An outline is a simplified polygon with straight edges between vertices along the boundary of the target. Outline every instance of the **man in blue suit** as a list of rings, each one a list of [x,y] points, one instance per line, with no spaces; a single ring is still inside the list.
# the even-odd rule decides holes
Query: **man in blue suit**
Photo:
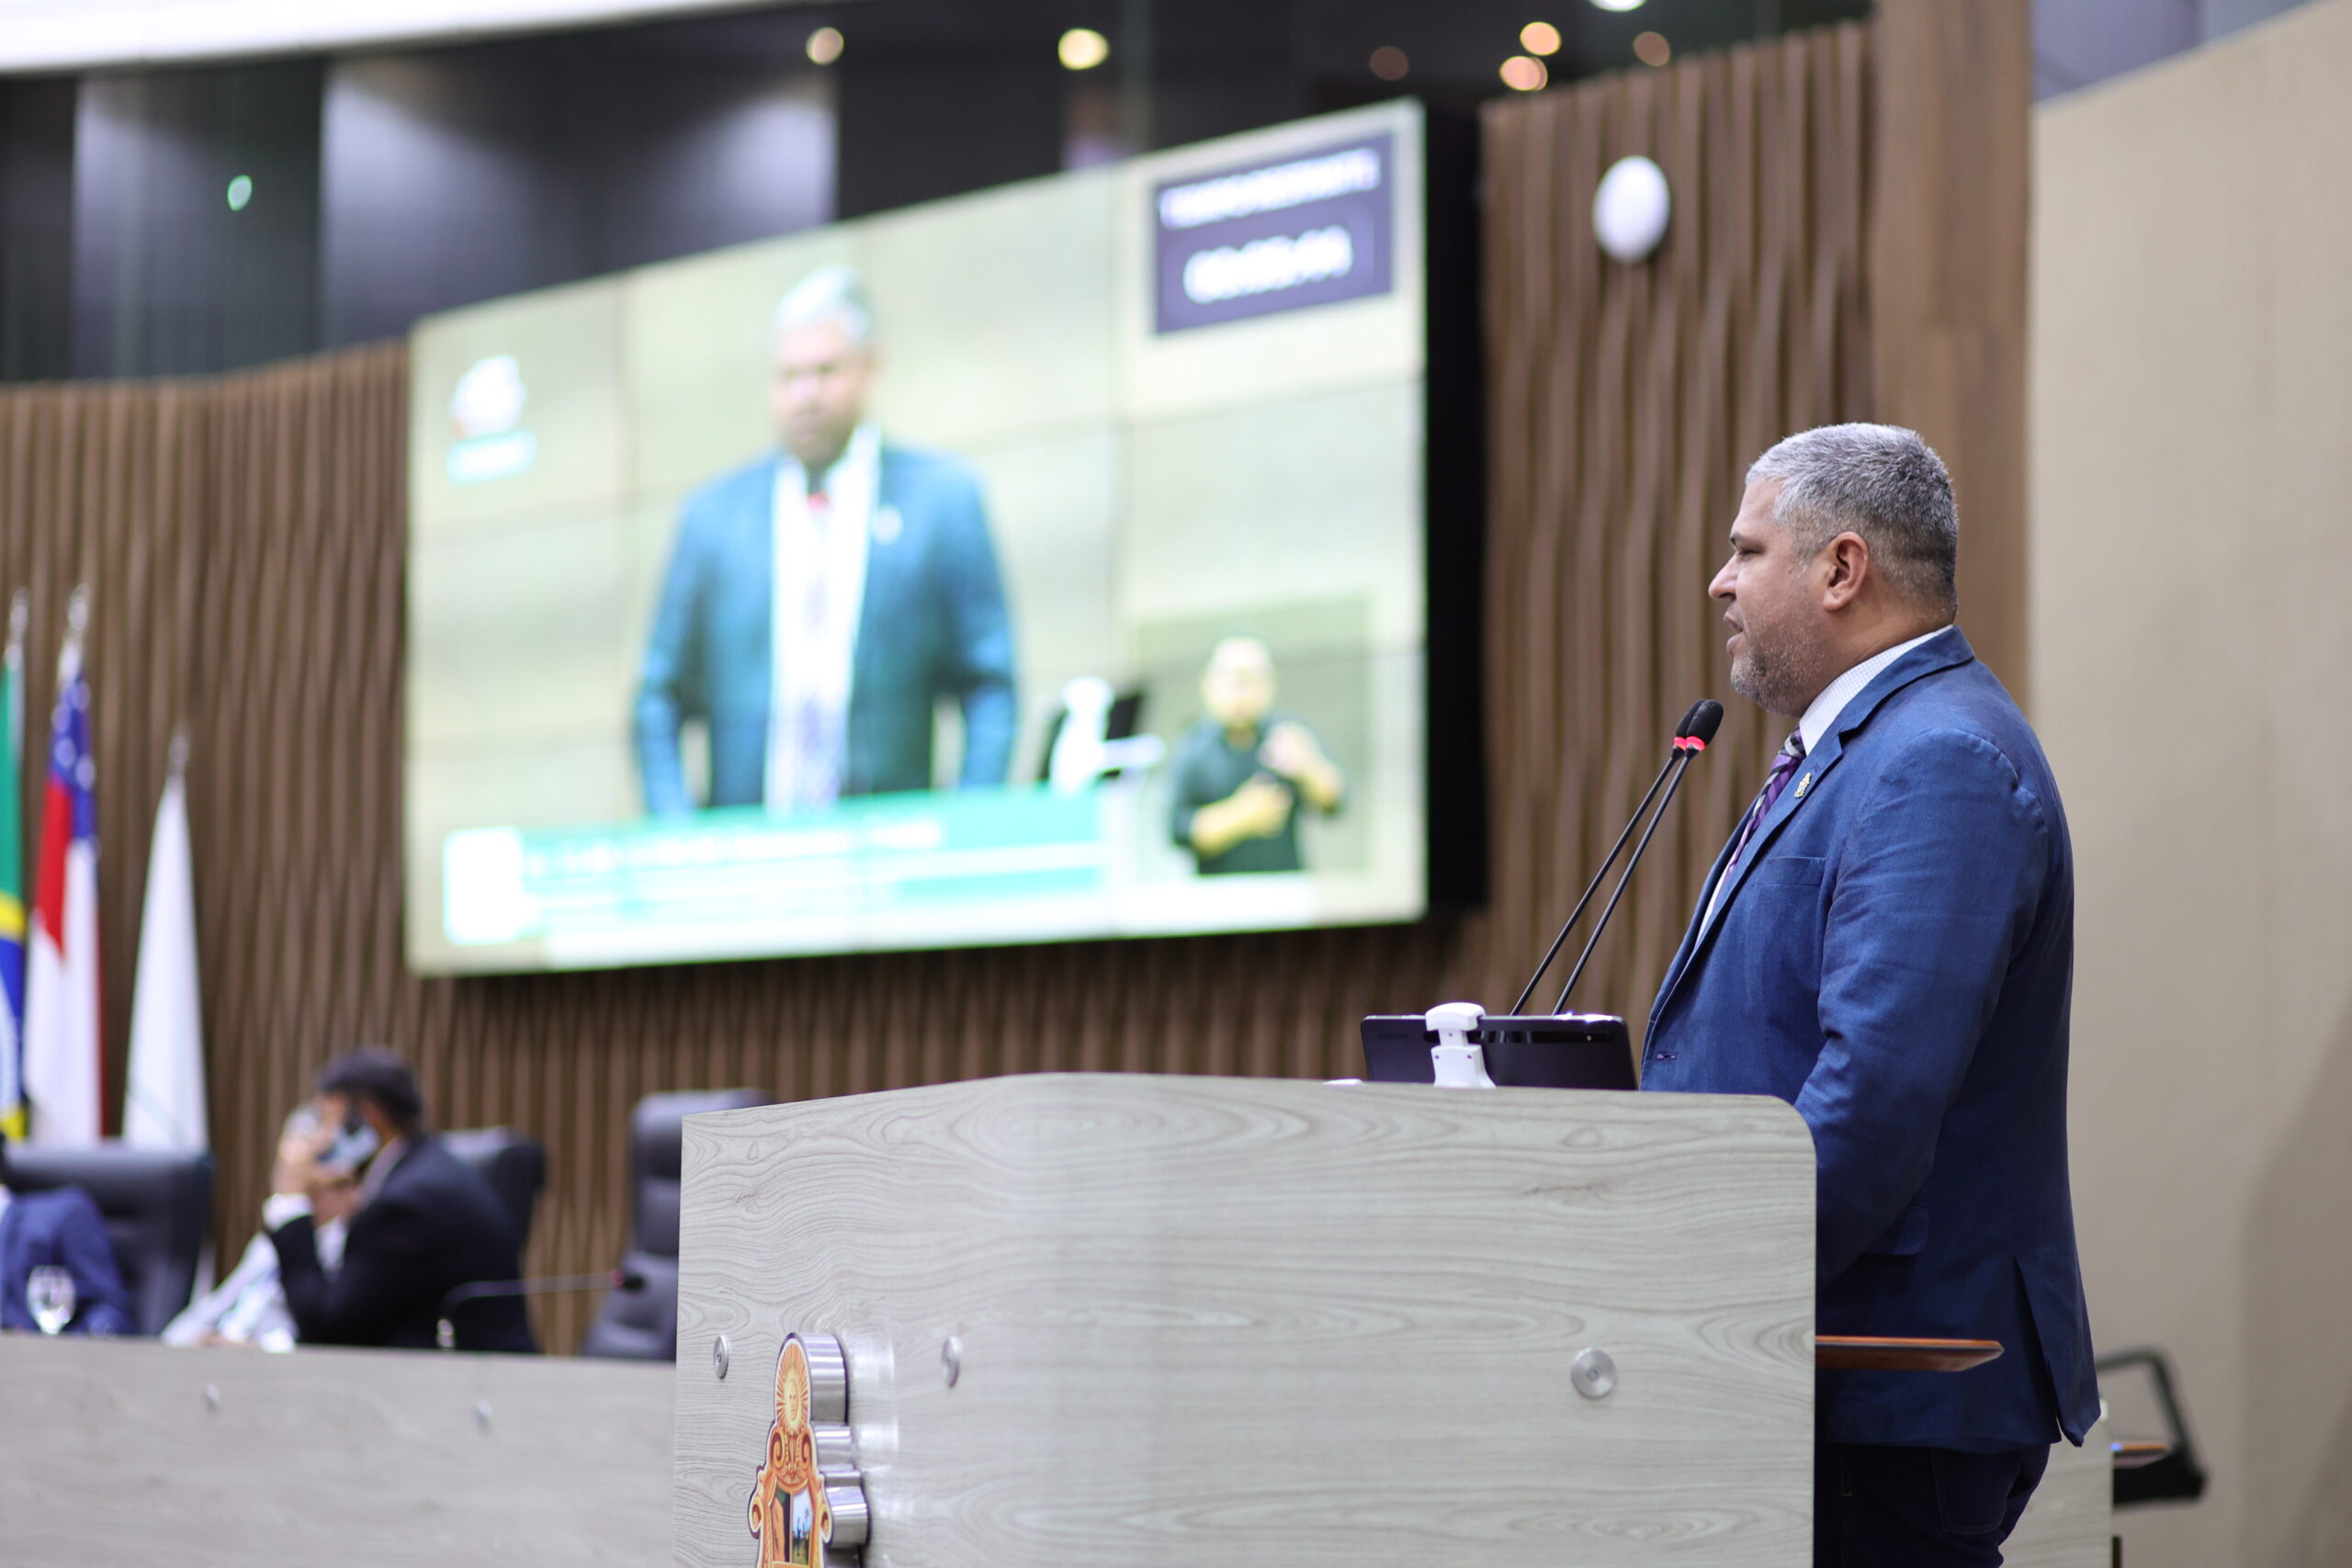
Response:
[[[1996,1564],[2059,1435],[2079,1444],[2098,1410],[2068,1187],[2065,1103],[2074,900],[2070,840],[2054,778],[2026,719],[1956,626],[1957,513],[1944,465],[1911,431],[1848,424],[1792,435],[1757,460],[1731,532],[1731,558],[1709,589],[1724,604],[1733,688],[1796,727],[1709,877],[1651,1015],[1645,1051],[1644,1089],[1770,1094],[1793,1103],[1812,1131],[1817,1156],[1818,1328],[1827,1334],[1997,1338],[2003,1356],[1966,1373],[1826,1371],[1818,1379],[1815,1564]]]
[[[958,458],[885,443],[865,412],[876,364],[870,307],[854,272],[835,265],[816,272],[787,294],[777,313],[770,402],[781,450],[709,483],[684,502],[639,677],[633,723],[645,806],[659,816],[694,809],[679,751],[682,726],[700,720],[709,739],[708,807],[760,805],[780,811],[820,809],[842,796],[932,788],[933,708],[944,697],[959,703],[963,722],[960,785],[1002,784],[1009,771],[1015,720],[1013,637],[978,477]]]
[[[5,1134],[0,1134],[0,1329],[29,1332],[39,1329],[28,1300],[28,1278],[37,1267],[62,1267],[70,1273],[74,1286],[74,1314],[61,1332],[130,1336],[136,1331],[130,1303],[97,1207],[86,1192],[74,1186],[30,1193],[11,1189]]]

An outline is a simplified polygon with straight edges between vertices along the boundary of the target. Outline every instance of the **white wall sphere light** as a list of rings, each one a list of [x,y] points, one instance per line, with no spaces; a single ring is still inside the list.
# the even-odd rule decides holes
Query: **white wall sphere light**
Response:
[[[1620,159],[1607,170],[1596,193],[1593,212],[1595,232],[1603,250],[1615,260],[1632,265],[1647,257],[1657,246],[1668,229],[1671,204],[1668,182],[1660,165],[1645,156],[1634,155]]]

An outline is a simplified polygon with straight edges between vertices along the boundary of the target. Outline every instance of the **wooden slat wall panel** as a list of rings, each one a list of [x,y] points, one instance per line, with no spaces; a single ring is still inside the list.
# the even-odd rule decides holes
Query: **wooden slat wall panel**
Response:
[[[804,960],[582,975],[421,980],[401,966],[400,790],[405,353],[393,344],[211,381],[0,390],[0,588],[34,590],[28,728],[43,733],[66,596],[76,581],[92,584],[107,1036],[119,1083],[147,843],[174,724],[187,720],[222,1246],[250,1234],[277,1120],[329,1055],[376,1039],[413,1056],[442,1124],[518,1123],[548,1143],[552,1168],[528,1267],[560,1273],[607,1267],[625,1242],[625,1117],[635,1098],[657,1089],[753,1084],[789,1100],[1051,1067],[1329,1077],[1356,1069],[1355,1017],[1467,996],[1501,1007],[1657,764],[1668,727],[1693,697],[1724,690],[1717,624],[1703,594],[1750,456],[1791,428],[1868,412],[1868,27],[1849,26],[1492,107],[1487,114],[1486,287],[1492,413],[1487,657],[1494,864],[1489,909],[1404,928]],[[1721,745],[1702,762],[1578,997],[1642,1015],[1706,864],[1758,779],[1774,735],[1736,702]],[[1675,227],[1652,263],[1609,264],[1590,237],[1592,191],[1611,159],[1639,151],[1661,162],[1676,189]],[[574,1344],[592,1303],[550,1301],[539,1319],[550,1345]]]
[[[1876,95],[1868,133],[1880,163],[1867,266],[1873,276],[1874,374],[1881,419],[1917,428],[1950,464],[1958,489],[1965,545],[1958,570],[1962,609],[1973,649],[2011,690],[2028,702],[2025,381],[2033,11],[2028,0],[1879,0],[1875,27],[1883,73],[1903,88]]]
[[[1726,689],[1717,614],[1703,594],[1737,502],[1746,461],[1784,433],[1870,412],[1870,359],[1863,259],[1870,175],[1862,133],[1869,29],[1858,24],[1489,108],[1484,127],[1489,199],[1487,289],[1493,393],[1489,690],[1497,854],[1493,920],[1445,972],[1496,1006],[1510,996],[1517,958],[1606,849],[1657,764],[1664,729],[1695,696],[1714,694],[1730,709],[1721,741],[1693,771],[1577,998],[1634,1014],[1644,1010],[1670,957],[1698,885],[1781,736]],[[1626,267],[1602,259],[1591,232],[1591,194],[1611,161],[1636,152],[1659,162],[1675,194],[1673,227],[1651,262]]]

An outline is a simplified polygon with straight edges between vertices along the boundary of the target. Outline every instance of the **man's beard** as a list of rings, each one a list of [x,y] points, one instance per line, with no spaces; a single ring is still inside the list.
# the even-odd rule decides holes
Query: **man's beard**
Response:
[[[1810,666],[1815,660],[1785,655],[1785,650],[1766,650],[1759,643],[1756,628],[1751,625],[1743,627],[1744,648],[1733,660],[1729,676],[1735,693],[1754,702],[1770,714],[1792,718],[1801,716],[1812,696],[1825,682],[1814,680]]]

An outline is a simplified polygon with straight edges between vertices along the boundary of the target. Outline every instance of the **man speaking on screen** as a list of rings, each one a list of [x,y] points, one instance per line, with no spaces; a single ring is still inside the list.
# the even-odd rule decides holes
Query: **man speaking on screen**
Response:
[[[887,442],[866,412],[877,365],[871,306],[854,272],[831,265],[808,276],[786,296],[775,313],[770,400],[779,450],[709,483],[684,501],[640,672],[633,722],[645,807],[658,816],[694,809],[681,759],[681,728],[699,719],[708,733],[708,807],[763,805],[779,813],[822,809],[843,796],[932,788],[933,708],[943,697],[958,703],[963,721],[960,786],[1002,784],[1008,773],[1015,718],[1013,638],[978,476],[961,459]]]
[[[1784,440],[1754,463],[1712,596],[1724,604],[1733,688],[1794,728],[1710,874],[1653,1010],[1645,1042],[1643,1089],[1767,1094],[1792,1102],[1811,1130],[1817,1160],[1817,1330],[1828,1334],[1998,1339],[2005,1354],[1965,1372],[1825,1371],[1816,1402],[1815,1564],[1996,1564],[2061,1435],[2078,1443],[2098,1412],[2068,1185],[2065,1107],[2074,902],[2069,834],[2054,779],[2027,720],[1955,626],[1958,520],[1950,479],[1940,459],[1911,431],[1858,423],[1815,430]]]

